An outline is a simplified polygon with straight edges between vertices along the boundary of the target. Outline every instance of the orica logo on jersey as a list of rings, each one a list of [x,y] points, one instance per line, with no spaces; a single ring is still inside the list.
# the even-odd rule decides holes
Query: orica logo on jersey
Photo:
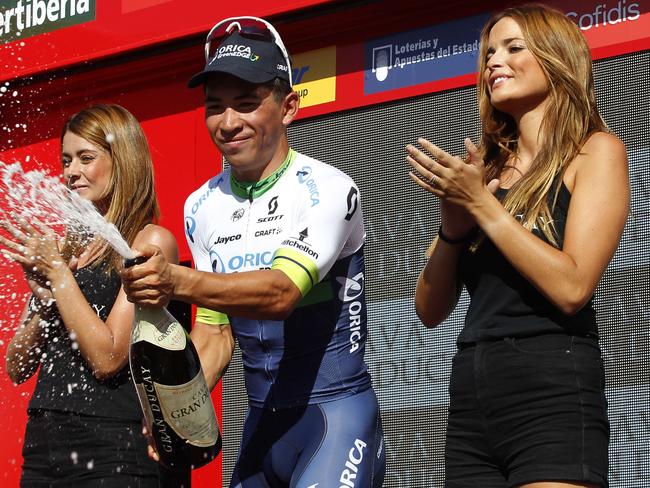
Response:
[[[200,195],[198,199],[192,204],[191,211],[191,215],[195,215],[198,210],[201,206],[207,199],[210,195],[217,187],[222,180],[221,176],[214,185],[210,181],[210,185],[206,192]]]
[[[340,488],[355,488],[355,481],[359,470],[359,466],[363,460],[364,450],[368,445],[361,439],[355,439],[354,443],[354,447],[351,448],[349,452],[348,458],[345,463],[345,467],[341,473],[340,478]]]
[[[209,255],[213,272],[222,273],[226,273],[235,272],[246,269],[253,269],[268,268],[271,266],[273,255],[270,251],[254,253],[248,253],[241,255],[236,255],[231,257],[225,261],[216,251],[210,251]]]
[[[362,294],[364,289],[364,276],[362,272],[350,279],[346,276],[340,276],[336,277],[336,281],[341,285],[338,296],[342,302],[349,302],[354,300]]]
[[[318,187],[315,181],[311,176],[312,172],[312,168],[309,166],[303,166],[302,170],[297,170],[296,175],[298,178],[299,183],[306,185],[312,202],[312,207],[319,203],[319,192]]]
[[[195,215],[201,206],[208,198],[222,180],[220,177],[213,185],[212,181],[207,191],[200,195],[198,199],[192,204],[191,209],[191,215]],[[194,218],[190,216],[185,216],[185,229],[188,237],[193,244],[194,242],[193,235],[196,229],[196,222]]]
[[[341,286],[337,297],[344,303],[348,303],[349,327],[350,335],[349,340],[351,345],[349,352],[351,354],[359,349],[360,345],[359,343],[362,337],[361,332],[361,322],[363,309],[363,305],[361,301],[356,299],[362,296],[364,289],[364,276],[362,271],[352,278],[337,276],[336,280]]]
[[[196,222],[194,218],[187,216],[189,217],[185,217],[185,230],[187,234],[188,237],[193,244],[194,242],[193,233],[195,232],[196,228]]]

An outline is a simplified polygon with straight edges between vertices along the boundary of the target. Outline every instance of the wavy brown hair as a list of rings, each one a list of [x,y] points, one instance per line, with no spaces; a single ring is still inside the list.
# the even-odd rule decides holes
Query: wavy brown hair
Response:
[[[556,233],[548,200],[549,192],[554,191],[551,208],[555,205],[560,185],[554,187],[554,183],[563,176],[569,163],[578,155],[589,136],[595,132],[609,130],[597,110],[591,59],[589,48],[578,26],[559,11],[540,4],[530,4],[506,9],[493,15],[482,28],[477,93],[483,132],[480,148],[487,171],[487,181],[498,177],[517,153],[518,133],[517,126],[512,116],[496,109],[491,103],[487,84],[484,78],[487,62],[488,40],[491,29],[500,20],[507,17],[517,22],[523,34],[526,46],[541,66],[549,85],[549,100],[540,129],[541,149],[533,161],[529,170],[509,191],[502,204],[511,215],[522,215],[521,222],[530,231],[536,226],[552,244],[557,245]]]
[[[84,109],[74,115],[64,123],[61,135],[61,144],[66,133],[71,132],[106,152],[112,160],[111,176],[102,198],[108,203],[101,209],[105,220],[113,224],[131,247],[137,234],[148,224],[158,220],[159,210],[154,185],[154,172],[148,144],[144,133],[137,119],[126,108],[113,104],[97,104]],[[102,250],[93,261],[93,266],[108,261],[109,271],[118,266],[119,256],[109,245],[103,244]],[[63,256],[68,260],[82,250],[83,245],[77,237],[69,234],[64,245]]]

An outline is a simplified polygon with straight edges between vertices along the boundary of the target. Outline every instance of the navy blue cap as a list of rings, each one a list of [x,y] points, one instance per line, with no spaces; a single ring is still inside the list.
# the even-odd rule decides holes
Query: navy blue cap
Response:
[[[289,67],[285,58],[275,42],[248,38],[236,32],[224,39],[202,71],[196,74],[189,80],[188,85],[191,89],[204,83],[210,73],[226,73],[252,83],[265,83],[277,78],[289,81]]]

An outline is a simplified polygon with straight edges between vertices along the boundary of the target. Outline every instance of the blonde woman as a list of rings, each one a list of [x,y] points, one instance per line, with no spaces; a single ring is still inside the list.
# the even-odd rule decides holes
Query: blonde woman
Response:
[[[62,245],[43,226],[23,221],[11,222],[5,220],[1,223],[13,239],[0,238],[4,253],[22,265],[33,293],[20,325],[7,350],[6,363],[9,376],[17,384],[26,381],[38,370],[38,380],[28,408],[28,419],[23,450],[24,461],[21,482],[23,487],[54,486],[158,487],[158,466],[147,457],[145,440],[141,433],[142,414],[128,368],[128,347],[134,307],[126,298],[117,272],[121,259],[105,242],[95,239],[85,246],[71,234]],[[117,105],[94,105],[72,116],[64,126],[61,138],[63,177],[70,189],[91,202],[104,217],[115,225],[129,244],[150,243],[161,247],[169,260],[177,261],[177,247],[173,234],[154,223],[159,213],[154,189],[152,164],[146,139],[138,122],[127,110]]]
[[[590,52],[577,26],[559,12],[537,4],[508,9],[493,16],[482,30],[478,95],[484,136],[478,148],[466,139],[467,160],[457,159],[423,138],[418,141],[423,149],[407,146],[407,159],[413,168],[412,180],[441,200],[442,221],[427,264],[418,279],[415,301],[417,312],[427,328],[443,322],[456,305],[463,284],[472,297],[452,367],[445,463],[447,487],[520,487],[531,488],[607,486],[609,424],[607,419],[603,369],[591,297],[618,245],[629,209],[629,187],[626,152],[623,143],[608,131],[596,108]]]

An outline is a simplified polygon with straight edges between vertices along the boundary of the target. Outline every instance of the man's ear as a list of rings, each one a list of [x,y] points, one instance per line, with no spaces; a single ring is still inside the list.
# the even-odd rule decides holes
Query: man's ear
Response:
[[[289,125],[293,121],[297,114],[299,108],[300,102],[300,98],[296,91],[292,91],[286,95],[282,103],[283,109],[283,115],[282,122],[285,127]]]

